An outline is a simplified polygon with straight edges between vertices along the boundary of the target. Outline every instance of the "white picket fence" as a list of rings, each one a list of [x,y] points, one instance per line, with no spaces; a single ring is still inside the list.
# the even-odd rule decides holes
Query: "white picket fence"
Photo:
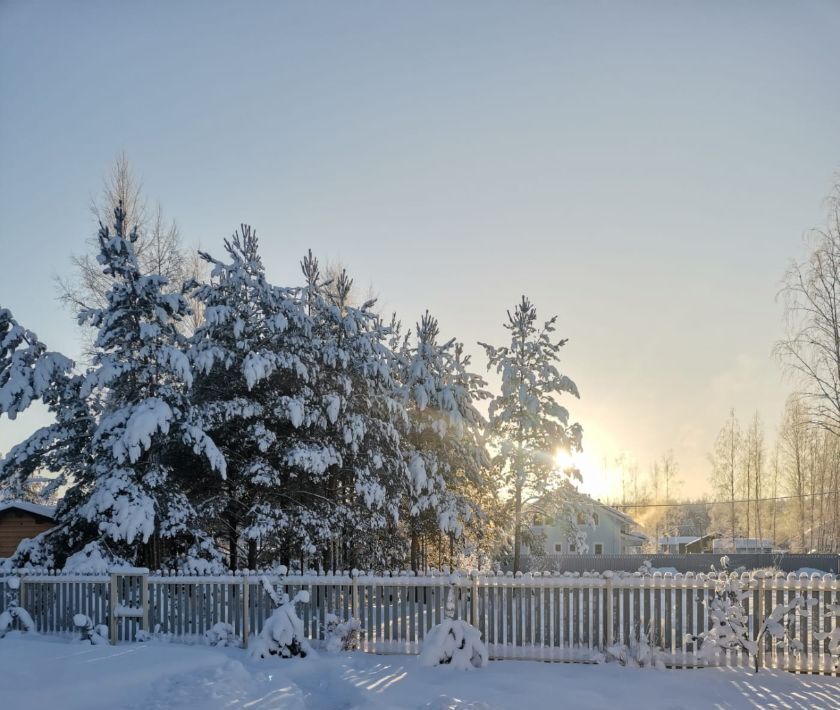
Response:
[[[492,658],[590,662],[600,659],[607,646],[633,643],[645,632],[668,666],[687,667],[701,664],[684,637],[708,629],[709,617],[703,602],[712,597],[717,576],[701,574],[550,573],[518,575],[486,573],[415,576],[409,573],[382,575],[342,573],[287,575],[253,573],[205,576],[137,569],[96,576],[20,571],[19,599],[41,633],[74,634],[73,615],[85,613],[97,624],[108,624],[112,643],[135,640],[139,630],[186,642],[197,642],[218,622],[229,623],[246,646],[251,635],[258,633],[274,607],[262,584],[263,577],[292,595],[301,588],[310,591],[310,602],[299,607],[307,635],[316,645],[323,640],[326,613],[359,618],[364,632],[363,650],[377,653],[418,653],[425,632],[444,618],[447,594],[452,590],[456,616],[478,626]],[[839,626],[840,582],[832,575],[764,575],[759,572],[742,574],[742,584],[751,591],[744,603],[752,639],[773,607],[799,597],[816,600],[806,614],[795,617],[795,637],[803,643],[802,651],[795,654],[780,648],[768,635],[759,647],[759,662],[762,667],[838,675],[837,658],[830,657],[828,642],[814,636]],[[722,661],[727,665],[748,667],[751,659],[734,651]],[[7,578],[0,577],[0,611],[8,589]]]

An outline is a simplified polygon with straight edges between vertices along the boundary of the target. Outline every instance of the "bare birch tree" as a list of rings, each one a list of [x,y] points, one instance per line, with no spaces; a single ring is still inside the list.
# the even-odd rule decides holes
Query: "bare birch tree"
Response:
[[[143,274],[159,274],[168,280],[167,291],[180,292],[185,281],[193,278],[199,279],[206,274],[206,264],[194,254],[188,253],[184,247],[179,227],[175,220],[166,217],[159,203],[150,209],[144,196],[142,184],[137,177],[125,153],[120,153],[104,179],[101,193],[90,201],[90,212],[98,225],[111,223],[117,206],[122,204],[126,223],[136,225],[138,238],[133,247]],[[113,280],[104,274],[96,256],[100,250],[95,232],[87,241],[88,251],[72,256],[73,274],[68,278],[57,278],[59,298],[77,313],[86,308],[105,308],[107,295]],[[184,331],[192,332],[200,319],[200,311],[196,310],[190,318],[185,318],[181,326]]]
[[[774,352],[790,373],[794,375],[800,400],[812,421],[840,435],[840,184],[829,199],[830,211],[826,227],[812,232],[810,236],[811,252],[803,262],[792,262],[787,271],[779,295],[785,306],[785,336],[775,344]]]
[[[808,442],[808,415],[805,407],[800,399],[795,396],[791,396],[786,405],[784,418],[780,437],[788,490],[796,498],[797,514],[797,528],[800,550],[805,550],[806,520],[805,495],[806,489],[806,462]]]
[[[729,503],[729,529],[733,550],[738,529],[736,508],[738,477],[738,462],[742,439],[739,423],[732,408],[729,417],[717,436],[714,449],[710,457],[713,469],[713,482],[720,496]]]

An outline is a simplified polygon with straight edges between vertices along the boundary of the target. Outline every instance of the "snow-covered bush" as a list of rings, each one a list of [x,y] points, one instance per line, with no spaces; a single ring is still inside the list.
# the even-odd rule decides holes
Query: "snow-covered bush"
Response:
[[[652,576],[654,569],[651,560],[644,560],[642,564],[638,569],[638,572],[643,576]]]
[[[758,651],[766,635],[770,635],[775,641],[776,646],[788,653],[797,654],[803,650],[803,642],[793,637],[795,625],[791,623],[796,616],[809,616],[811,608],[817,603],[817,599],[805,599],[798,596],[783,604],[777,604],[759,628],[755,640],[751,639],[747,615],[742,602],[750,596],[749,579],[735,573],[722,572],[718,575],[714,597],[707,604],[712,628],[697,635],[686,635],[685,642],[695,646],[698,658],[708,663],[713,663],[726,651],[744,652],[753,659],[755,671],[758,672]],[[725,569],[728,564],[728,557],[723,557],[720,562]]]
[[[29,613],[23,607],[19,606],[19,599],[20,579],[17,577],[10,577],[6,579],[7,592],[6,595],[6,609],[0,615],[0,638],[3,638],[10,628],[15,620],[19,621],[24,630],[28,632],[36,632],[35,625]]]
[[[95,625],[93,621],[86,614],[80,613],[73,616],[74,625],[80,630],[82,641],[91,643],[93,645],[107,644],[109,641],[109,631],[107,626],[103,624]]]
[[[326,650],[329,652],[335,652],[357,650],[359,646],[363,632],[361,628],[361,621],[352,617],[343,622],[334,614],[328,613],[325,617]]]
[[[803,599],[799,595],[786,603],[776,605],[769,616],[762,624],[756,637],[756,646],[759,647],[765,635],[769,634],[773,639],[777,648],[787,653],[797,655],[803,651],[804,647],[802,641],[794,637],[795,627],[794,621],[796,616],[810,616],[810,611],[819,601],[815,598]],[[755,664],[755,669],[758,673],[758,659],[756,655]]]
[[[488,653],[485,645],[481,639],[481,633],[477,628],[462,620],[446,619],[441,623],[430,629],[424,640],[419,658],[421,665],[430,666],[450,664],[457,668],[465,670],[486,666],[488,659]]]
[[[454,592],[451,584],[448,593],[446,607],[446,620],[430,629],[423,641],[419,659],[421,665],[430,666],[449,664],[459,669],[468,670],[486,666],[489,658],[487,649],[481,638],[481,631],[465,621],[454,619]]]
[[[607,661],[616,661],[623,666],[664,669],[665,665],[661,655],[661,649],[650,644],[649,633],[644,630],[640,629],[638,640],[632,638],[629,644],[614,644],[606,648],[606,655]]]
[[[240,646],[239,638],[237,637],[231,624],[223,622],[218,622],[212,628],[205,632],[204,637],[205,642],[211,646]]]
[[[272,614],[266,621],[261,632],[252,647],[251,656],[264,658],[270,655],[275,655],[285,658],[296,656],[304,657],[312,651],[304,635],[304,624],[297,614],[296,604],[309,602],[309,591],[301,590],[290,600],[288,594],[275,590],[268,580],[263,577],[262,584],[276,606]]]
[[[819,641],[828,641],[828,652],[834,661],[834,667],[840,669],[840,625],[836,625],[832,630],[828,631],[814,633],[814,638]],[[840,604],[829,605],[824,617],[833,619],[840,616]]]
[[[698,658],[709,665],[715,662],[727,651],[746,651],[751,657],[757,653],[757,643],[750,638],[748,618],[742,602],[751,595],[748,590],[744,591],[740,576],[735,573],[720,572],[717,576],[713,598],[704,602],[710,621],[710,628],[696,635],[688,634],[684,637],[685,643],[693,645]],[[724,568],[729,561],[725,556],[721,561]]]

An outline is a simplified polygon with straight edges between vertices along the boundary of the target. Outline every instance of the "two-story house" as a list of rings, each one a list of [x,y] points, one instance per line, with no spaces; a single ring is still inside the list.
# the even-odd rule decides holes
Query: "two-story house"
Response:
[[[531,514],[530,527],[534,533],[545,535],[545,554],[627,554],[641,552],[641,546],[647,542],[648,538],[638,530],[638,525],[629,515],[593,499],[591,517],[581,513],[577,522],[585,538],[585,549],[578,549],[574,543],[569,542],[562,526],[540,514]],[[523,555],[531,554],[527,546],[523,546]]]

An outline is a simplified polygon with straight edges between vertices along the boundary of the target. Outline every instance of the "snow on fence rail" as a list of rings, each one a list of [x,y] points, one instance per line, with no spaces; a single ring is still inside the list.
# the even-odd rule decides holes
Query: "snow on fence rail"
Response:
[[[75,633],[73,615],[83,612],[97,624],[108,624],[112,643],[137,639],[139,631],[171,639],[198,642],[218,622],[228,623],[244,644],[259,631],[274,607],[261,582],[263,576],[292,595],[301,588],[310,591],[310,602],[299,608],[309,640],[323,641],[327,613],[359,619],[363,632],[362,650],[381,653],[417,653],[426,632],[444,618],[447,592],[453,590],[456,617],[478,626],[493,658],[590,662],[603,658],[604,650],[616,644],[633,645],[644,633],[667,665],[679,667],[700,665],[696,652],[683,638],[708,629],[710,621],[705,601],[713,597],[717,574],[538,573],[522,575],[483,573],[416,576],[410,573],[379,575],[360,573],[298,574],[252,573],[206,576],[138,569],[117,571],[109,575],[77,575],[51,571],[20,571],[19,604],[29,611],[40,633]],[[821,635],[839,627],[840,583],[834,575],[756,574],[741,574],[742,587],[749,592],[743,603],[752,640],[774,607],[798,597],[815,600],[805,613],[795,617],[795,636],[803,645],[798,654],[778,647],[768,635],[759,645],[758,662],[763,667],[837,675],[837,660],[829,655],[829,641]],[[723,664],[747,667],[751,663],[746,654],[727,652]],[[7,592],[8,577],[0,577],[0,612]]]
[[[681,572],[708,572],[713,565],[717,566],[723,553],[729,558],[731,568],[743,567],[747,570],[775,568],[786,573],[808,568],[840,575],[840,555],[827,553],[735,553],[722,552],[718,553],[596,554],[569,553],[565,554],[546,554],[537,558],[525,555],[521,559],[522,568],[538,570],[550,569],[564,572],[605,571],[621,571],[634,572],[647,562],[655,568],[660,567],[673,568]],[[503,561],[503,569],[512,568],[512,556],[507,556]]]

